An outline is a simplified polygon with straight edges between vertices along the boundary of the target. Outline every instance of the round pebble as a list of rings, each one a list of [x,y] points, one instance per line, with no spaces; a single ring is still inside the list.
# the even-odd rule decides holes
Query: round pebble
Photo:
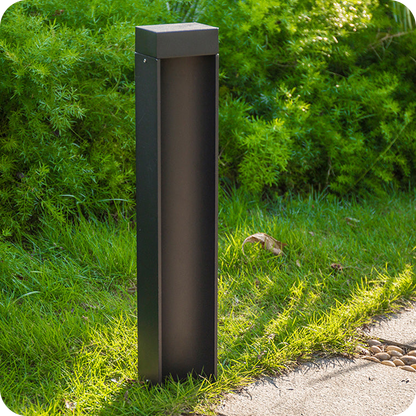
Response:
[[[375,362],[380,363],[380,360],[378,359],[374,356],[363,356],[362,358],[367,360]]]
[[[400,369],[405,370],[411,372],[416,372],[416,369],[411,366],[406,365],[404,366],[399,367]]]
[[[389,354],[393,357],[401,357],[403,354],[395,350],[387,350],[388,354]]]
[[[381,364],[388,366],[394,367],[397,365],[393,364],[395,363],[389,360],[384,360],[380,362],[382,363]]]
[[[381,361],[388,360],[392,357],[387,353],[385,352],[379,352],[381,353],[376,353],[374,356]]]
[[[380,346],[383,344],[379,341],[374,339],[371,339],[367,341],[367,342],[370,347],[373,346]]]
[[[377,353],[381,353],[382,352],[381,348],[380,348],[377,346],[371,346],[370,349],[371,352],[375,354]]]
[[[416,364],[416,358],[415,356],[405,355],[400,358],[406,365],[409,365]]]
[[[403,349],[397,346],[391,345],[386,347],[386,351],[390,353],[394,351],[403,355],[404,353]]]

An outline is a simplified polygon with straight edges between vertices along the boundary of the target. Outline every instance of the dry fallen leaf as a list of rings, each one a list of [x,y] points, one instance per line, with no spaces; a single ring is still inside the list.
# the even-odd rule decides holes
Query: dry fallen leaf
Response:
[[[288,244],[277,241],[277,240],[272,237],[264,233],[257,233],[250,236],[245,239],[242,245],[242,251],[245,256],[244,249],[244,245],[247,243],[260,243],[263,248],[270,251],[275,255],[279,255],[283,254],[282,248]]]
[[[343,266],[341,264],[337,263],[332,263],[331,266],[331,268],[338,271],[342,271],[343,270]]]
[[[346,217],[345,219],[348,225],[355,227],[356,227],[356,226],[360,221],[360,220],[350,217]]]
[[[260,360],[267,352],[268,351],[264,350],[260,352],[261,353],[257,355],[257,360]]]
[[[361,221],[359,220],[351,217],[347,217],[345,218],[347,222],[353,222],[357,223]]]
[[[137,288],[137,286],[135,286],[128,288],[127,291],[129,294],[132,294],[136,292]]]
[[[72,402],[65,400],[65,407],[70,410],[74,411],[76,407],[77,402]]]

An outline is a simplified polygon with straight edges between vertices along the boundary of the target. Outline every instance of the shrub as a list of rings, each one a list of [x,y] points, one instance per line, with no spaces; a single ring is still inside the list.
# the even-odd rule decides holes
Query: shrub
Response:
[[[195,21],[220,27],[220,175],[223,183],[240,185],[251,193],[302,191],[312,186],[340,194],[351,192],[381,192],[384,183],[415,186],[416,177],[415,112],[416,94],[415,59],[411,56],[416,46],[414,23],[403,25],[399,19],[394,19],[392,4],[385,0],[352,0],[339,2],[298,0],[216,0],[175,1],[149,0],[91,1],[67,0],[64,6],[55,0],[31,0],[14,4],[5,14],[0,25],[0,181],[0,225],[3,235],[34,229],[44,214],[51,215],[59,222],[80,214],[99,216],[108,211],[113,214],[132,215],[135,202],[134,30],[135,25]]]
[[[415,123],[414,119],[415,95],[415,62],[411,55],[415,46],[416,34],[414,30],[404,31],[392,16],[392,2],[362,1],[357,0],[337,2],[319,1],[254,1],[236,2],[229,0],[221,0],[210,4],[205,10],[206,23],[220,25],[220,40],[222,119],[229,121],[236,107],[246,109],[248,124],[233,122],[241,130],[230,132],[228,127],[220,126],[221,150],[221,173],[251,190],[261,192],[269,189],[283,192],[287,189],[300,190],[313,186],[341,194],[349,192],[381,192],[384,183],[391,182],[404,186],[415,185]],[[279,146],[268,146],[268,156],[257,151],[265,142],[262,127],[254,128],[250,124],[270,122],[278,121],[281,133],[273,140],[285,142],[284,152],[274,154],[275,176],[270,175],[270,155],[281,150]],[[244,135],[249,136],[252,140],[236,140]],[[253,130],[259,133],[255,141],[251,135]],[[247,170],[248,164],[259,168]],[[233,100],[239,101],[235,107]]]
[[[0,64],[2,71],[0,82],[0,226],[4,235],[33,228],[45,212],[62,222],[79,213],[99,215],[108,210],[115,213],[123,201],[124,215],[130,215],[134,207],[135,187],[134,41],[134,21],[138,24],[162,22],[170,17],[166,9],[164,16],[155,2],[73,1],[67,1],[63,10],[60,2],[39,0],[14,4],[5,14],[0,24]],[[131,21],[125,21],[125,15],[130,12]]]

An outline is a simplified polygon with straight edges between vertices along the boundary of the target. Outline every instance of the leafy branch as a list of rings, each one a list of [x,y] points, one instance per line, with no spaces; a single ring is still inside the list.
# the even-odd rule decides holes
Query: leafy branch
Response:
[[[382,44],[386,41],[391,40],[394,38],[400,37],[403,36],[408,35],[412,32],[407,31],[405,32],[401,32],[393,34],[388,34],[383,37],[375,42],[369,45],[367,49],[374,48],[381,45]]]
[[[353,189],[372,169],[381,158],[390,150],[393,145],[401,135],[407,126],[409,124],[407,123],[406,122],[394,139],[386,148],[383,152],[378,155],[378,156],[370,166],[370,167],[366,169],[363,173],[348,189],[345,193],[347,193]]]

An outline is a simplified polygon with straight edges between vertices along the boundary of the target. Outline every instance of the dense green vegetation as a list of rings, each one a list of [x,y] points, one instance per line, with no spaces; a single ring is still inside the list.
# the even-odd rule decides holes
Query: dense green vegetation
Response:
[[[324,193],[303,199],[296,196],[280,198],[277,202],[259,204],[238,191],[231,198],[221,194],[219,223],[218,380],[191,379],[181,383],[170,381],[162,387],[152,387],[137,377],[137,329],[135,231],[128,221],[89,222],[83,219],[73,226],[62,226],[51,220],[38,235],[17,243],[0,242],[0,392],[5,403],[15,412],[23,416],[86,415],[102,416],[210,414],[221,393],[241,385],[262,374],[278,374],[316,355],[351,354],[361,334],[356,330],[374,315],[391,309],[416,294],[416,277],[414,270],[416,255],[416,199],[406,194],[397,194],[364,202],[327,201]],[[275,256],[256,245],[245,245],[245,256],[240,248],[246,237],[261,230],[287,244],[283,256]]]
[[[21,415],[176,415],[198,413],[211,414],[221,394],[264,374],[279,374],[316,354],[351,354],[360,335],[356,329],[378,313],[388,311],[415,296],[416,187],[416,35],[413,17],[388,0],[355,0],[332,2],[325,0],[90,0],[24,0],[13,5],[5,14],[0,25],[0,303],[0,392],[7,406]],[[220,27],[220,170],[218,380],[169,381],[163,386],[150,386],[137,376],[137,326],[135,223],[134,27],[138,25],[195,21]],[[281,257],[251,245],[240,248],[246,236],[262,231],[287,244]]]
[[[220,35],[220,173],[223,186],[241,186],[254,195],[281,195],[288,191],[307,192],[313,187],[337,194],[382,192],[384,182],[408,189],[414,187],[416,176],[416,151],[414,111],[416,100],[415,58],[416,36],[412,19],[394,19],[392,3],[386,0],[314,1],[244,0],[192,1],[132,0],[67,0],[64,6],[55,0],[33,0],[17,2],[5,13],[0,26],[0,150],[0,223],[3,237],[36,228],[44,215],[50,215],[61,223],[78,214],[101,216],[106,211],[127,217],[133,215],[135,194],[134,75],[134,25],[195,21],[218,26]]]
[[[391,4],[387,2],[344,1],[340,2],[316,1],[262,2],[246,1],[237,14],[223,14],[223,2],[219,1],[215,19],[231,29],[223,31],[221,54],[223,75],[221,116],[227,120],[222,131],[222,157],[220,162],[224,176],[236,180],[249,190],[258,193],[268,189],[281,193],[288,189],[299,191],[311,186],[343,195],[350,192],[381,191],[380,185],[385,182],[393,182],[402,186],[415,185],[415,126],[414,122],[415,90],[414,31],[404,32],[391,17]],[[243,118],[244,112],[252,118]],[[233,120],[239,120],[241,124],[237,125]]]

